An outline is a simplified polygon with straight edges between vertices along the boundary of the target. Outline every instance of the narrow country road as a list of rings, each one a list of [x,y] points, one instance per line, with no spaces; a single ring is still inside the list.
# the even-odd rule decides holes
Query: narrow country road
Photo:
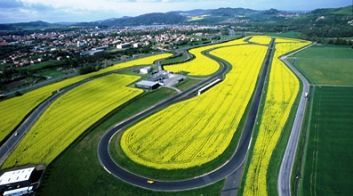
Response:
[[[290,136],[287,145],[284,156],[282,160],[278,180],[278,188],[277,186],[279,196],[291,196],[291,177],[294,164],[298,144],[300,136],[301,129],[304,119],[306,107],[308,100],[305,94],[310,92],[310,85],[307,79],[287,60],[288,56],[291,56],[295,54],[312,46],[312,44],[301,49],[286,56],[281,57],[281,59],[297,76],[301,81],[303,86],[301,94],[299,104],[293,124]]]

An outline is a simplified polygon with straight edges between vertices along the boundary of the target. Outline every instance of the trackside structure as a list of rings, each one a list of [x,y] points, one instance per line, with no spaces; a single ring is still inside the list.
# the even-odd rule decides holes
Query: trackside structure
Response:
[[[0,178],[0,194],[3,195],[29,195],[33,194],[36,189],[37,189],[39,185],[45,169],[45,165],[39,165],[37,166],[26,166],[18,168],[8,170],[1,173]]]
[[[144,89],[148,89],[151,90],[156,89],[160,86],[158,82],[155,82],[146,80],[142,80],[136,83],[135,84],[136,87]]]
[[[222,80],[218,78],[218,79],[215,80],[208,84],[202,88],[198,90],[197,96],[199,96],[204,92],[206,91],[215,85],[222,81]]]
[[[3,194],[3,196],[16,196],[25,195],[29,195],[33,194],[33,186],[28,186],[30,187],[25,187],[11,190],[7,191],[6,190]]]

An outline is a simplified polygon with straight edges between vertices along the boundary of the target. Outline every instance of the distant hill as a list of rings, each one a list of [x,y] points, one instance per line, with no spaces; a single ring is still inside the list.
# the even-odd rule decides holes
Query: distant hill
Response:
[[[186,21],[186,17],[176,13],[149,13],[151,14],[146,14],[135,17],[126,17],[115,19],[105,20],[98,23],[99,25],[108,26],[133,26],[144,25],[165,24],[180,24]]]
[[[35,21],[31,22],[16,23],[8,24],[0,24],[0,30],[27,30],[42,29],[58,27],[58,24],[52,24],[47,22],[41,21]]]
[[[353,18],[352,5],[347,7],[330,9],[318,9],[295,18],[291,21],[290,21],[289,25],[297,27],[303,33],[311,37],[313,36],[339,37],[348,37],[353,36]]]
[[[156,13],[146,14],[134,17],[111,19],[96,22],[88,23],[82,23],[78,25],[85,25],[92,24],[90,25],[117,26],[133,26],[140,25],[163,24],[227,24],[238,23],[237,21],[246,19],[255,21],[277,17],[283,17],[289,13],[293,15],[294,12],[281,11],[273,9],[269,10],[261,11],[249,9],[241,8],[221,8],[217,9],[204,10],[200,9],[187,11],[176,11],[164,13]]]
[[[74,26],[78,27],[97,26],[105,27],[120,26],[158,25],[189,24],[201,24],[210,25],[219,24],[234,25],[240,29],[244,30],[255,31],[298,31],[313,36],[353,36],[352,26],[353,22],[352,9],[351,5],[343,8],[319,9],[308,12],[283,11],[274,9],[264,10],[256,10],[241,8],[222,8],[205,10],[201,9],[186,11],[176,11],[164,13],[151,13],[133,17],[114,18],[101,21],[76,23],[77,24],[67,23],[53,24],[41,21],[25,23],[5,24],[0,24],[0,30],[18,30],[39,29],[56,28]]]

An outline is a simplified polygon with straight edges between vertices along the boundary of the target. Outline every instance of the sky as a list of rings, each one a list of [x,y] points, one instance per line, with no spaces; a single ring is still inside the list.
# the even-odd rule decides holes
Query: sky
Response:
[[[124,16],[134,16],[146,13],[157,12],[164,12],[180,10],[205,9],[213,9],[223,7],[239,7],[263,10],[273,8],[283,10],[310,10],[318,8],[326,8],[347,6],[352,4],[352,0],[0,0],[0,23],[6,23],[23,22],[41,20],[49,22],[72,22],[93,21],[111,18],[116,18]]]

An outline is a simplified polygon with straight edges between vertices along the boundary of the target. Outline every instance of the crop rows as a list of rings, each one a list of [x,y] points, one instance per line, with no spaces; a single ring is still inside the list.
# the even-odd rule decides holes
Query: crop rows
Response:
[[[175,65],[165,66],[165,69],[172,72],[187,72],[189,76],[190,75],[197,76],[205,76],[210,75],[214,73],[219,69],[219,65],[217,62],[202,54],[203,51],[206,51],[217,47],[232,46],[230,45],[241,44],[245,42],[241,39],[237,39],[239,40],[235,40],[218,44],[215,44],[192,49],[189,52],[196,57],[193,60],[183,63]]]
[[[294,42],[292,43],[286,43],[276,44],[276,49],[273,60],[270,75],[268,88],[266,96],[265,104],[261,119],[257,137],[254,146],[245,180],[244,195],[267,195],[268,177],[269,177],[268,170],[272,154],[281,135],[298,93],[300,85],[299,81],[291,71],[279,58],[280,56],[304,46],[309,42]]]
[[[50,106],[25,136],[18,146],[6,161],[4,167],[10,167],[16,165],[21,165],[31,163],[49,163],[57,156],[70,144],[87,129],[97,121],[111,111],[135,97],[144,91],[126,86],[139,78],[135,76],[131,76],[112,74],[89,82],[65,94]]]
[[[254,36],[248,41],[253,42],[259,44],[268,45],[271,41],[271,37],[265,36]]]
[[[232,65],[232,69],[227,75],[225,80],[215,86],[200,96],[178,103],[167,108],[153,115],[130,128],[123,134],[120,143],[123,150],[128,157],[139,164],[159,169],[175,169],[188,168],[201,165],[214,159],[221,155],[229,145],[244,114],[247,106],[252,95],[262,63],[264,59],[267,48],[262,46],[248,45],[240,45],[217,49],[210,53],[228,61]]]
[[[161,54],[130,61],[124,62],[105,69],[100,70],[100,71],[80,76],[75,77],[68,79],[34,90],[19,97],[11,98],[11,99],[0,102],[0,141],[2,141],[21,121],[24,117],[40,103],[46,99],[55,91],[69,85],[73,84],[90,77],[107,72],[124,68],[136,65],[151,64],[156,60],[170,56],[170,54]]]

